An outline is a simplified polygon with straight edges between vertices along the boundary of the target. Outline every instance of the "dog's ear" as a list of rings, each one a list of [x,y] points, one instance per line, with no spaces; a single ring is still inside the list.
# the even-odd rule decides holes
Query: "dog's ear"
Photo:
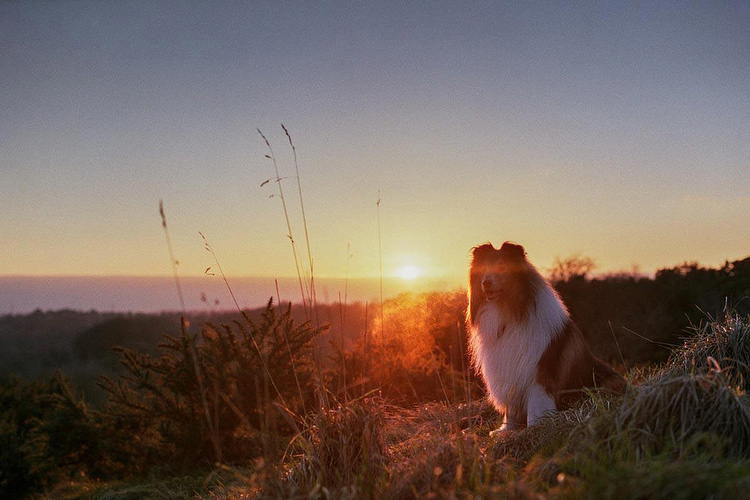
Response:
[[[485,256],[490,254],[496,250],[492,244],[489,242],[473,248],[472,251],[472,258],[476,260],[476,259],[480,259]]]
[[[521,261],[525,259],[525,251],[523,247],[508,241],[506,241],[499,250],[504,256],[510,260],[517,261]]]

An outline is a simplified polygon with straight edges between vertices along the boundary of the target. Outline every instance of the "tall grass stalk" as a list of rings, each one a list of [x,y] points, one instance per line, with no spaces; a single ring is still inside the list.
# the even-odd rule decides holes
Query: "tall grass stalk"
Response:
[[[188,338],[190,347],[191,359],[196,376],[196,380],[200,391],[201,401],[211,441],[213,447],[217,462],[221,463],[223,460],[218,427],[215,420],[211,416],[206,397],[202,373],[198,361],[194,340],[189,334],[187,330],[188,326],[186,309],[182,289],[177,270],[177,260],[175,259],[163,204],[163,200],[159,200],[159,211],[170,257],[173,274],[182,311],[181,326],[182,333]]]
[[[320,326],[319,321],[317,303],[317,298],[315,286],[314,267],[314,261],[312,256],[311,247],[302,190],[301,185],[296,148],[293,142],[291,135],[282,122],[281,126],[287,138],[293,153],[293,159],[298,189],[301,212],[305,237],[310,276],[309,277],[310,283],[308,293],[308,298],[311,302],[311,306],[315,315],[316,321],[316,326]]]
[[[344,382],[344,398],[346,402],[348,396],[346,388],[346,368],[345,345],[346,317],[346,311],[348,303],[348,285],[350,261],[352,256],[351,251],[351,243],[347,242],[347,256],[345,276],[345,284],[344,288],[343,303],[341,298],[341,294],[339,291],[340,317],[340,321],[341,329],[340,336],[342,367],[342,375]]]
[[[303,409],[303,412],[306,416],[307,412],[304,396],[299,379],[295,361],[293,356],[291,350],[287,335],[286,330],[283,330],[285,343],[287,348],[294,377]],[[281,308],[281,302],[279,288],[277,279],[274,279],[276,291],[278,304]]]
[[[465,383],[466,408],[467,412],[466,416],[469,423],[469,430],[471,427],[471,419],[469,414],[471,405],[471,385],[470,372],[471,368],[466,364],[465,351],[464,353],[462,338],[465,333],[461,327],[461,322],[457,320],[456,324],[457,338],[458,342],[461,362],[461,368]]]
[[[378,196],[376,204],[378,231],[379,262],[379,278],[380,300],[381,337],[381,341],[385,343],[384,330],[384,310],[383,287],[383,263],[382,259],[383,255],[382,250],[381,224],[380,217],[380,208],[381,200],[380,193],[378,190]]]
[[[447,406],[450,407],[452,406],[452,402],[447,392],[447,390],[440,373],[440,366],[441,364],[435,355],[431,350],[430,355],[432,359],[435,364],[436,368],[435,372],[444,397]],[[419,400],[418,394],[414,391],[418,402]],[[454,392],[455,395],[455,389]]]
[[[346,312],[346,308],[348,301],[348,286],[350,266],[350,262],[353,255],[351,252],[351,244],[349,241],[347,244],[347,255],[345,275],[344,298],[344,306],[342,318],[342,331],[345,326]]]
[[[280,308],[281,305],[281,301],[279,287],[278,283],[278,279],[274,279],[276,293],[277,299],[277,303]]]
[[[339,336],[339,346],[338,351],[341,363],[341,374],[339,378],[338,394],[343,394],[345,402],[347,398],[346,389],[347,384],[346,380],[346,364],[344,348],[345,339],[343,326],[344,324],[344,304],[341,291],[338,292],[339,316],[340,329]]]
[[[185,303],[180,280],[179,278],[177,266],[178,262],[175,257],[166,218],[163,204],[163,200],[159,200],[159,213],[161,217],[162,225],[164,232],[171,265],[172,272],[183,317],[183,322],[187,316]]]
[[[616,346],[618,353],[624,369],[627,371],[627,365],[626,363],[616,335],[612,326],[611,321],[608,321],[609,328]]]
[[[295,266],[299,284],[303,307],[306,317],[310,320],[310,312],[308,309],[308,297],[306,297],[304,282],[300,266],[297,248],[292,229],[288,210],[285,197],[283,192],[282,181],[279,173],[277,161],[270,143],[260,129],[256,129],[264,141],[270,153],[265,156],[272,161],[274,169],[275,177],[274,181],[276,182],[278,188],[286,223],[288,233],[287,234],[291,244]]]
[[[364,326],[363,337],[364,335],[363,344],[363,354],[362,369],[363,373],[362,396],[364,399],[365,388],[367,384],[369,357],[368,339],[369,301],[365,301],[365,311]]]
[[[247,314],[240,306],[223,270],[216,254],[209,242],[203,233],[199,233],[205,244],[205,248],[213,257],[219,271],[220,275],[238,311],[249,325],[252,322]],[[282,405],[287,412],[292,410],[287,404],[281,392],[273,379],[265,357],[255,337],[249,329],[248,332],[252,343],[258,353],[260,359],[268,378],[280,400]],[[214,274],[209,272],[211,268],[206,269],[205,273],[210,274]]]
[[[303,199],[296,152],[296,148],[286,127],[282,123],[282,127],[287,137],[293,152],[299,194],[309,263],[310,267],[310,282],[308,286],[306,271],[301,267],[299,255],[294,237],[286,199],[283,192],[282,179],[279,173],[277,161],[269,141],[261,131],[257,129],[269,150],[267,157],[272,161],[275,175],[275,181],[278,187],[289,238],[291,243],[305,316],[308,321],[313,320],[313,312],[316,326],[320,328],[320,323],[317,308],[317,301],[314,286],[314,269],[312,256],[310,248],[309,236]],[[317,344],[313,342],[313,355],[319,395],[321,399],[321,404],[327,409],[331,406],[328,397],[328,392],[323,383],[323,374],[320,350]]]

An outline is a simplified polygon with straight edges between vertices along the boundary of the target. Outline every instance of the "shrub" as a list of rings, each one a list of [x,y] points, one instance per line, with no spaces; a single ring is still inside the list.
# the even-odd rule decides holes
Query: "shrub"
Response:
[[[51,379],[44,382],[27,383],[16,380],[4,380],[0,386],[0,498],[18,498],[61,480],[85,477],[99,478],[123,471],[123,465],[109,453],[111,446],[117,439],[118,430],[109,423],[105,415],[89,409],[82,397],[59,372]]]
[[[185,324],[179,337],[165,336],[161,345],[162,357],[156,358],[124,348],[119,349],[126,372],[120,379],[102,378],[101,386],[109,395],[108,411],[113,418],[133,422],[158,434],[162,441],[157,453],[165,463],[184,465],[239,460],[265,453],[270,454],[281,445],[274,437],[288,419],[287,412],[301,411],[312,398],[311,384],[313,368],[310,358],[310,342],[321,330],[306,323],[294,324],[290,307],[280,313],[270,301],[258,323],[245,316],[245,321],[219,327],[207,325],[203,328],[201,338],[189,334]]]

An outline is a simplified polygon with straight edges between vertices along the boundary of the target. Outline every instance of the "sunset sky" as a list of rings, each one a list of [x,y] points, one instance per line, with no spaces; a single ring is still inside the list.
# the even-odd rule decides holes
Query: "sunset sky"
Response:
[[[636,264],[645,272],[691,260],[713,266],[750,254],[750,2],[592,3],[585,7],[553,6],[547,2],[180,2],[178,1],[7,1],[0,4],[0,275],[169,275],[171,271],[157,206],[163,198],[181,274],[200,275],[213,262],[197,232],[206,234],[228,275],[289,277],[296,273],[275,183],[260,185],[275,174],[257,127],[269,138],[277,156],[296,240],[305,249],[291,152],[280,124],[286,124],[295,140],[316,274],[359,277],[378,276],[378,195],[384,272],[389,277],[408,265],[421,277],[464,277],[470,248],[484,242],[518,241],[540,268],[578,251],[595,259],[600,271],[629,270]]]

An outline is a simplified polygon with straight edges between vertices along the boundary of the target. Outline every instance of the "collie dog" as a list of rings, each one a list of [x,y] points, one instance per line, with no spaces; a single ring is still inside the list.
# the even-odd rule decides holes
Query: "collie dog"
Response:
[[[549,283],[527,259],[523,247],[506,241],[499,250],[487,243],[473,249],[469,276],[467,320],[470,337],[470,349],[475,367],[481,374],[485,382],[491,403],[505,416],[502,426],[493,433],[524,428],[535,423],[545,413],[571,407],[585,394],[584,388],[598,388],[622,394],[626,386],[625,380],[604,362],[594,357],[581,332],[573,322],[562,300]]]

